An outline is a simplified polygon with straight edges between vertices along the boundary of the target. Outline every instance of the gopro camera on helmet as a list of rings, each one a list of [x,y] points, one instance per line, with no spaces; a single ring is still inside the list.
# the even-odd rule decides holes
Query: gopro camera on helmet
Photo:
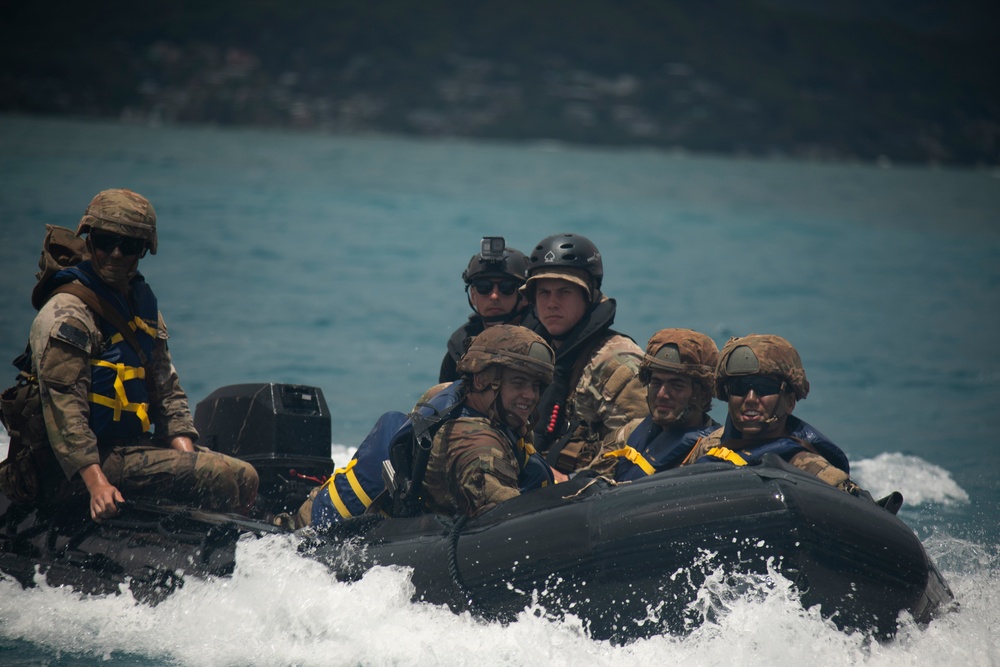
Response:
[[[503,262],[506,245],[504,237],[483,237],[481,243],[481,250],[480,257],[485,262]]]

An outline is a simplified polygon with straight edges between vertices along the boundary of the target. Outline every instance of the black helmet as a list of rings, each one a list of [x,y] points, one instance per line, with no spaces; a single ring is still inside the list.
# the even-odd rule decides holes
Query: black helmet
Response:
[[[595,289],[600,289],[603,277],[603,265],[600,252],[592,241],[581,235],[569,233],[551,235],[539,242],[532,251],[528,259],[528,277],[556,267],[580,269],[588,273],[593,281]]]
[[[498,258],[485,257],[481,252],[472,256],[467,267],[463,272],[462,277],[466,285],[471,284],[476,278],[503,277],[511,277],[521,284],[525,283],[527,270],[527,259],[523,253],[513,248],[507,247],[502,251],[502,257]]]

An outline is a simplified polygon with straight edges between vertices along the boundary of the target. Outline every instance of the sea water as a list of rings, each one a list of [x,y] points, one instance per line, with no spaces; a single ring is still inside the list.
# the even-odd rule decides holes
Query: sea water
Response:
[[[853,477],[877,497],[899,489],[907,501],[899,515],[915,530],[946,576],[961,606],[922,628],[904,620],[896,640],[884,644],[836,630],[814,610],[803,610],[784,580],[731,582],[712,576],[703,588],[706,621],[690,635],[655,637],[619,647],[590,639],[578,619],[553,620],[544,608],[530,606],[510,625],[492,624],[409,599],[413,589],[406,569],[375,569],[354,585],[335,582],[321,565],[297,556],[293,536],[241,541],[234,577],[191,581],[156,608],[136,603],[129,594],[91,598],[41,584],[29,590],[0,577],[0,663],[7,665],[517,665],[524,664],[997,665],[995,634],[1000,621],[998,405],[1000,401],[1000,174],[991,170],[765,161],[640,150],[593,150],[548,143],[522,145],[195,128],[153,128],[0,116],[0,361],[23,351],[33,312],[29,297],[45,223],[74,227],[93,194],[108,187],[128,187],[149,196],[157,211],[161,245],[139,265],[158,295],[171,335],[169,348],[193,406],[221,385],[251,382],[286,382],[321,387],[332,414],[332,456],[342,465],[382,411],[407,409],[435,381],[448,336],[469,314],[460,275],[483,235],[501,235],[524,252],[550,233],[575,232],[591,238],[602,251],[606,293],[618,301],[616,328],[643,344],[659,328],[677,326],[704,330],[721,346],[732,335],[776,332],[799,349],[813,389],[795,411],[843,447],[853,462]],[[0,430],[0,456],[9,441]]]

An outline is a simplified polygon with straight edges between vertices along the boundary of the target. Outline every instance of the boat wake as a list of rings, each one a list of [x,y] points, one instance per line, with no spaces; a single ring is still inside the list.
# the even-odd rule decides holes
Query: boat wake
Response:
[[[680,662],[691,666],[728,664],[813,665],[873,665],[944,664],[945,658],[969,665],[995,664],[999,656],[990,639],[1000,608],[997,554],[937,537],[936,558],[950,549],[946,573],[962,606],[922,627],[904,619],[894,642],[879,644],[863,633],[843,633],[816,608],[803,609],[792,584],[772,570],[767,576],[725,575],[706,554],[692,580],[704,579],[688,609],[691,631],[681,635],[660,635],[619,646],[589,638],[584,622],[570,613],[556,619],[536,597],[510,624],[484,622],[467,613],[455,615],[445,606],[409,602],[415,590],[407,568],[376,567],[352,584],[335,581],[324,565],[297,554],[298,538],[285,534],[260,538],[244,537],[239,544],[236,570],[230,578],[186,579],[183,588],[154,607],[135,601],[126,584],[119,595],[83,596],[66,588],[51,588],[39,577],[37,588],[25,589],[7,577],[0,580],[0,651],[14,658],[20,650],[66,662],[100,660],[109,665],[180,665],[193,667],[231,665],[372,665],[376,664],[497,665],[525,664],[539,660],[554,664],[641,665]],[[651,608],[648,623],[659,623],[657,610]],[[680,570],[673,577],[692,576]]]

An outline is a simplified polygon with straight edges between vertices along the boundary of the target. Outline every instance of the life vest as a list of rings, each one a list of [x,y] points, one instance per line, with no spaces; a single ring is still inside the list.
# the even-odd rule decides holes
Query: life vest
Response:
[[[110,322],[97,317],[105,347],[99,357],[91,358],[91,390],[88,396],[90,407],[89,426],[98,438],[134,438],[150,430],[149,393],[145,368],[139,354]],[[156,297],[141,275],[137,274],[131,281],[128,295],[112,290],[97,276],[89,260],[57,272],[49,284],[54,288],[77,280],[114,308],[133,331],[147,361],[152,358],[154,344],[158,336],[158,309]]]
[[[383,413],[347,465],[335,471],[314,500],[311,521],[314,526],[322,526],[364,513],[374,500],[386,487],[382,474],[383,462],[390,459],[392,447],[411,438],[414,426],[411,417],[396,411]],[[551,470],[530,444],[515,437],[510,429],[502,427],[502,432],[513,447],[520,467],[519,484],[522,493],[555,481]],[[417,407],[416,413],[423,417],[445,416],[442,420],[434,425],[432,431],[436,432],[446,421],[463,417],[482,417],[486,416],[464,405],[456,406],[464,398],[461,381],[455,381],[424,404]]]
[[[630,434],[625,447],[604,454],[605,458],[617,457],[619,459],[614,472],[615,481],[631,481],[679,466],[693,448],[699,438],[712,432],[720,425],[710,419],[708,425],[684,429],[664,429],[654,423],[651,416],[647,416]]]
[[[720,445],[709,450],[707,454],[699,458],[697,462],[712,461],[728,461],[737,465],[755,465],[761,462],[763,456],[768,453],[776,454],[787,461],[800,451],[811,451],[819,454],[833,465],[850,475],[849,461],[845,453],[825,436],[809,424],[798,418],[790,415],[787,420],[787,434],[776,438],[758,441],[741,440],[739,434],[728,415],[721,439]]]

